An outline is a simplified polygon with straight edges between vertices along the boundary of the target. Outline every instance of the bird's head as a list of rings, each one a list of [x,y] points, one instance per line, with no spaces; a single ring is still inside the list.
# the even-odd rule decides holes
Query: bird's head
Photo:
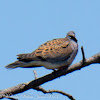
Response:
[[[68,38],[75,41],[76,43],[77,41],[77,40],[75,36],[75,33],[73,31],[69,31],[71,32],[68,32],[66,38]]]

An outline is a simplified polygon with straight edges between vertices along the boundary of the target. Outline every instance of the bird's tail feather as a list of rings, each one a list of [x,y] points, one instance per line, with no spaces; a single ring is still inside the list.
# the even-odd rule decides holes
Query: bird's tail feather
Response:
[[[25,67],[26,63],[27,62],[19,61],[15,61],[15,62],[10,64],[4,67],[13,69],[15,68],[20,67]]]
[[[27,68],[38,67],[42,67],[37,63],[37,60],[36,62],[32,61],[33,62],[29,61],[31,62],[18,61],[16,61],[4,67],[12,69],[19,67],[23,68]]]

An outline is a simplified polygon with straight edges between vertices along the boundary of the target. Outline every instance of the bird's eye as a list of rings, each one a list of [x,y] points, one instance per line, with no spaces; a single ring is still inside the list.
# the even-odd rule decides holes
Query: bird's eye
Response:
[[[71,39],[72,39],[72,36],[67,36]]]
[[[77,39],[75,37],[71,36],[69,36],[69,38],[75,41],[76,43],[77,41]]]

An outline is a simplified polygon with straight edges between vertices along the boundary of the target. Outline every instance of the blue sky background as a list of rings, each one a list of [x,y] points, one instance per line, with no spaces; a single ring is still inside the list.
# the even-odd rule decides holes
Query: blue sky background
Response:
[[[34,79],[33,69],[37,72],[38,77],[40,77],[52,72],[51,70],[46,69],[42,67],[40,68],[36,68],[26,69],[18,68],[13,70],[9,70],[4,67],[6,65],[15,61],[16,59],[16,55],[22,53],[27,53],[31,52],[37,48],[38,46],[47,41],[56,38],[61,38],[65,37],[67,32],[72,30],[75,31],[77,39],[78,39],[79,47],[79,51],[76,58],[73,63],[79,62],[82,58],[80,46],[84,46],[84,49],[86,57],[87,58],[99,52],[100,52],[100,1],[98,0],[0,0],[0,60],[1,58],[0,67],[0,89],[3,89],[14,86],[18,84],[30,81]],[[46,89],[46,90],[53,89],[61,90],[70,94],[77,100],[99,100],[100,98],[100,65],[98,64],[94,64],[89,66],[78,71],[76,71],[70,74],[61,77],[49,82],[42,85],[42,87]],[[29,90],[25,92],[17,95],[16,94],[16,98],[18,97],[19,100],[66,100],[70,100],[68,98],[62,95],[54,93],[55,94],[44,94],[35,90]]]

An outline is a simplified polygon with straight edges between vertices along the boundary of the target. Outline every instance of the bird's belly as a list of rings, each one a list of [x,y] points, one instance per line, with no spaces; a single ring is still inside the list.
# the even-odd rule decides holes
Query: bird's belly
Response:
[[[48,69],[55,69],[59,67],[59,65],[54,63],[47,62],[43,61],[45,62],[41,61],[32,61],[28,63],[23,66],[23,67],[27,67],[31,66],[34,67],[38,67],[43,66]]]
[[[45,68],[50,69],[58,69],[64,66],[68,67],[68,65],[70,65],[67,59],[66,61],[59,63],[60,62],[56,63],[44,62],[43,65]]]

